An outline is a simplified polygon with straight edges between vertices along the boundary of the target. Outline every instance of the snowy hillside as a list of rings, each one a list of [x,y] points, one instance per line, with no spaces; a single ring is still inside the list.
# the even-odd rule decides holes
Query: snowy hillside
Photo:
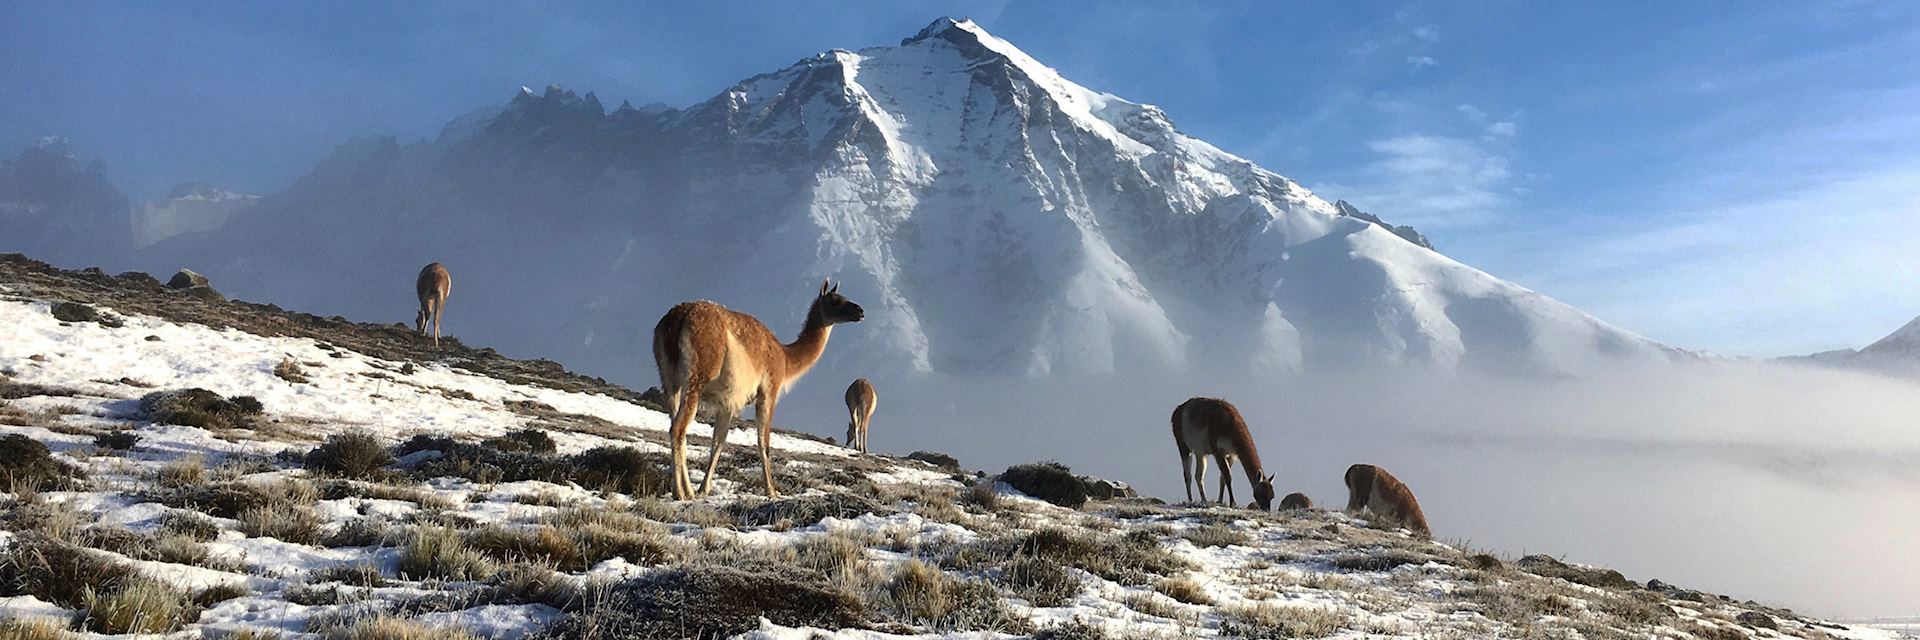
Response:
[[[1673,351],[1432,251],[1418,232],[1324,199],[1299,184],[1179,131],[1160,109],[1080,86],[971,22],[941,19],[896,46],[826,52],[744,81],[691,108],[604,106],[597,96],[550,87],[456,119],[434,140],[410,144],[375,137],[345,143],[288,192],[264,198],[245,216],[214,231],[160,243],[140,258],[149,270],[195,267],[238,295],[331,313],[402,318],[409,313],[406,284],[421,264],[439,259],[455,274],[454,331],[518,353],[538,353],[625,380],[647,379],[644,328],[665,309],[683,299],[713,298],[765,318],[784,334],[797,328],[810,284],[830,275],[870,311],[866,323],[842,334],[825,370],[860,375],[874,371],[1067,377],[1141,370],[1275,373],[1393,365],[1535,374],[1575,373],[1608,363],[1665,360]]]
[[[1779,358],[1783,362],[1868,371],[1901,375],[1920,375],[1920,318],[1916,318],[1892,333],[1861,349],[1842,349],[1801,356]]]
[[[760,498],[756,456],[728,456],[715,497],[680,504],[664,499],[664,416],[624,389],[541,362],[520,362],[451,342],[443,352],[394,325],[359,324],[173,292],[142,276],[58,271],[11,256],[0,263],[0,577],[0,634],[165,632],[232,637],[418,638],[945,638],[1440,637],[1894,638],[1892,633],[1836,625],[1670,585],[1631,583],[1617,573],[1537,556],[1509,560],[1418,538],[1386,524],[1319,509],[1275,514],[1117,497],[1070,509],[1036,500],[985,476],[914,460],[855,454],[829,443],[781,432],[773,439],[785,500]],[[735,429],[731,441],[744,453],[752,434]]]

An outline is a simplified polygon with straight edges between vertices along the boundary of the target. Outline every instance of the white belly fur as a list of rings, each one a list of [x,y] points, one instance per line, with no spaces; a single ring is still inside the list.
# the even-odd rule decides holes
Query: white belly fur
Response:
[[[733,335],[729,334],[725,360],[718,376],[707,384],[702,393],[703,400],[713,404],[729,415],[738,415],[743,407],[753,401],[766,377],[764,370],[749,357],[743,357],[744,351]]]

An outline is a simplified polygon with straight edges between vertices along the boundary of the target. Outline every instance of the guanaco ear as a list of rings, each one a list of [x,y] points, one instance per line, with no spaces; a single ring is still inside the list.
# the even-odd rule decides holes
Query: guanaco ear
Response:
[[[1263,483],[1270,484],[1274,481],[1275,475],[1271,474],[1267,474],[1263,480]]]
[[[823,296],[829,294],[829,282],[827,279],[823,279],[822,281],[819,295]]]
[[[838,283],[834,283],[829,291],[830,294],[837,293],[838,287]]]

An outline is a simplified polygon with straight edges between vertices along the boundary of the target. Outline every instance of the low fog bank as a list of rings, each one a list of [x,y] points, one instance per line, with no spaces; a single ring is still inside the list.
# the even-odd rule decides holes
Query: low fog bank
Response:
[[[882,396],[870,441],[877,450],[900,454],[924,448],[955,454],[969,467],[996,469],[1015,463],[1053,458],[1086,473],[1128,481],[1145,493],[1177,502],[1185,497],[1169,422],[1172,407],[1195,394],[1225,396],[1242,408],[1279,492],[1305,491],[1322,507],[1343,505],[1345,466],[1363,461],[1390,468],[1416,491],[1438,537],[1511,554],[1541,552],[1618,568],[1638,581],[1653,578],[1831,616],[1900,615],[1920,610],[1920,555],[1911,551],[1920,531],[1920,384],[1865,375],[1763,363],[1703,362],[1575,380],[1488,379],[1394,372],[1219,383],[1140,377],[1078,384],[995,380],[876,380]],[[837,437],[845,421],[837,380],[809,379],[795,389],[781,423]],[[1251,500],[1245,477],[1237,472],[1234,481],[1240,502]]]

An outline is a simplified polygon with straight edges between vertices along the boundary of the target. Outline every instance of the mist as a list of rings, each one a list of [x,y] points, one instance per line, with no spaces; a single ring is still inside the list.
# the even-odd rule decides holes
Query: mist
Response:
[[[1920,557],[1911,547],[1920,536],[1920,439],[1911,416],[1920,415],[1920,385],[1902,380],[1757,362],[1704,361],[1576,379],[1502,379],[1392,371],[1207,384],[1190,377],[1145,373],[1083,383],[976,379],[875,380],[881,399],[870,439],[875,451],[898,455],[925,448],[957,455],[965,466],[993,471],[1018,462],[1057,460],[1083,473],[1130,482],[1143,493],[1175,502],[1185,499],[1169,422],[1173,406],[1193,395],[1225,396],[1245,414],[1278,492],[1304,491],[1325,509],[1345,505],[1342,475],[1349,463],[1375,463],[1392,471],[1416,491],[1438,539],[1515,556],[1536,552],[1616,568],[1638,582],[1653,579],[1828,616],[1857,617],[1911,613],[1920,601]],[[782,406],[781,425],[838,437],[845,420],[838,379],[802,381]],[[1247,480],[1237,468],[1233,482],[1240,502],[1251,501]]]

